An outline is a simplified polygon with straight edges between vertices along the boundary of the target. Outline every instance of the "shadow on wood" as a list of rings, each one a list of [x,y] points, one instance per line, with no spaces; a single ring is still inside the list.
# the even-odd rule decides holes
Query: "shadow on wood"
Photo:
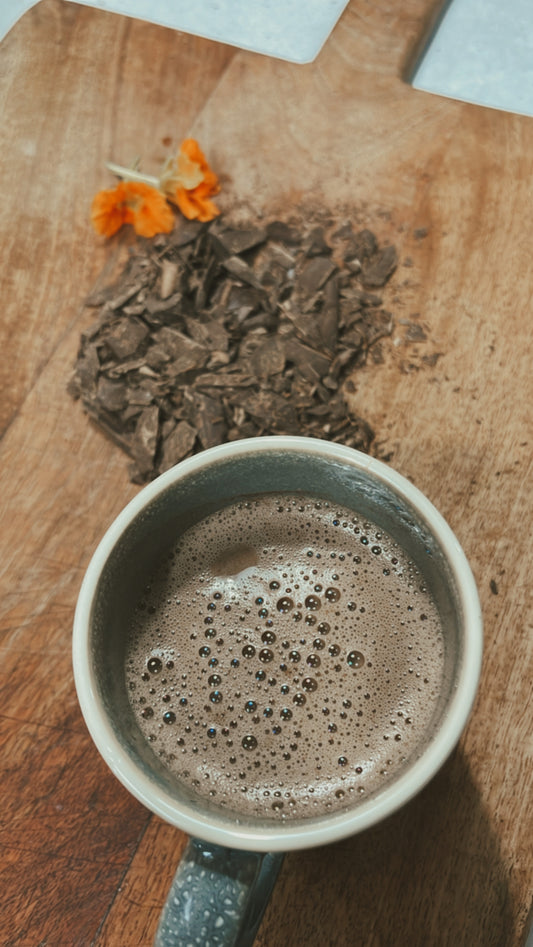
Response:
[[[458,749],[435,778],[415,799],[388,820],[360,835],[325,848],[288,855],[257,939],[257,947],[273,947],[284,942],[292,947],[321,945],[350,945],[412,947],[434,945],[480,945],[498,947],[512,943],[513,911],[505,866],[479,790],[474,783],[465,757]],[[291,933],[287,940],[280,937],[281,929]]]

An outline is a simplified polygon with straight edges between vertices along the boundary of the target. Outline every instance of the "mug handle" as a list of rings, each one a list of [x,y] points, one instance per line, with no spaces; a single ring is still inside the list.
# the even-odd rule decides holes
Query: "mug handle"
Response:
[[[230,849],[191,837],[182,856],[163,909],[153,947],[185,947],[208,944],[223,947],[251,947],[283,861],[284,853],[263,853]]]

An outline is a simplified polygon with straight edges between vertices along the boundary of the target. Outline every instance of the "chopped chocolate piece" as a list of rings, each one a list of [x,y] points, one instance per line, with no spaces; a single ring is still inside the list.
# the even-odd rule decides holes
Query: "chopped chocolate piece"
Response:
[[[206,363],[209,353],[207,348],[195,342],[177,330],[169,327],[164,327],[154,334],[153,338],[158,345],[166,350],[171,360],[166,367],[166,372],[170,375],[178,375],[196,369],[202,368]]]
[[[284,243],[291,246],[297,246],[301,244],[301,233],[295,228],[282,221],[273,221],[267,225],[266,230],[267,234],[270,239]]]
[[[149,334],[149,328],[141,319],[133,317],[126,320],[116,322],[111,328],[106,331],[104,338],[107,345],[118,359],[122,359],[130,357],[135,354]]]
[[[269,426],[274,430],[281,433],[297,433],[299,429],[298,419],[293,404],[281,395],[269,390],[261,390],[256,393],[240,395],[241,403],[245,410],[254,420],[259,421]]]
[[[160,472],[163,472],[176,464],[192,452],[196,438],[196,430],[189,424],[185,421],[179,421],[171,431],[164,436],[160,462],[159,467]]]
[[[229,372],[213,372],[209,374],[201,375],[197,376],[194,383],[196,388],[231,388],[248,387],[256,383],[254,378],[241,372],[233,371]]]
[[[180,270],[178,262],[174,260],[164,259],[162,262],[161,278],[159,292],[161,299],[166,300],[172,295],[176,287]]]
[[[384,286],[396,268],[398,259],[396,250],[394,246],[390,245],[385,247],[381,250],[366,264],[362,267],[362,279],[365,286],[370,287],[380,287]]]
[[[187,419],[196,430],[203,448],[207,449],[223,442],[225,433],[224,414],[222,405],[216,400],[203,393],[193,391],[193,389],[189,388],[184,391],[185,402],[184,406],[188,413]]]
[[[215,319],[211,319],[204,323],[200,322],[192,316],[186,318],[186,325],[188,333],[194,341],[212,351],[220,351],[227,352],[229,344],[229,335],[224,325]]]
[[[333,353],[336,347],[337,339],[339,309],[338,284],[338,278],[335,276],[328,280],[324,289],[324,300],[321,314],[318,322],[321,342],[326,351]]]
[[[132,443],[131,453],[141,476],[148,474],[152,468],[154,457],[158,441],[159,413],[159,409],[156,405],[145,408],[140,414],[136,424],[135,433]]]
[[[176,247],[184,247],[194,242],[205,228],[205,224],[194,220],[187,220],[183,218],[169,236],[168,239],[171,244]]]
[[[211,233],[210,238],[214,246],[221,256],[233,256],[242,254],[264,243],[267,238],[267,233],[265,229],[261,228],[239,229],[229,228],[215,234]]]
[[[376,237],[370,230],[364,229],[354,235],[349,241],[344,253],[344,261],[347,262],[357,260],[361,263],[370,258],[375,254],[378,248]]]
[[[110,309],[115,310],[120,308],[134,296],[142,290],[145,282],[138,282],[138,283],[130,285],[125,289],[113,298],[110,299],[107,303]]]
[[[159,294],[155,294],[147,298],[145,302],[145,309],[152,315],[156,315],[168,312],[182,305],[183,295],[181,291],[177,291],[167,297],[163,297]]]
[[[422,356],[422,362],[423,362],[430,367],[435,367],[439,358],[441,357],[443,353],[436,352],[431,354]]]
[[[330,363],[330,358],[322,352],[316,350],[306,345],[295,338],[288,338],[285,343],[286,360],[295,364],[301,374],[305,377],[311,377],[316,378],[320,377],[328,372]]]
[[[410,342],[417,342],[426,341],[427,337],[426,333],[423,328],[419,323],[413,323],[411,322],[407,324],[407,329],[405,335],[405,341]]]
[[[282,372],[285,366],[286,358],[285,344],[279,336],[268,336],[264,342],[261,342],[252,355],[250,361],[252,371],[259,379],[266,379],[271,376]]]
[[[244,260],[237,256],[233,256],[224,260],[222,264],[225,269],[233,276],[245,283],[259,290],[264,290],[259,282],[252,269]]]
[[[298,279],[298,289],[305,294],[310,296],[316,293],[326,282],[336,268],[335,264],[329,256],[321,255],[312,258],[307,262]]]
[[[332,250],[331,246],[326,241],[323,227],[315,227],[310,233],[304,242],[303,246],[306,256],[310,257],[318,255],[327,255],[331,254]]]
[[[128,404],[126,383],[111,380],[104,375],[101,375],[98,381],[96,395],[96,399],[100,406],[109,412],[119,412]]]
[[[88,395],[94,396],[95,392],[100,368],[100,364],[97,352],[97,346],[94,344],[88,344],[82,351],[77,363],[76,369],[69,383],[69,393],[75,398]]]

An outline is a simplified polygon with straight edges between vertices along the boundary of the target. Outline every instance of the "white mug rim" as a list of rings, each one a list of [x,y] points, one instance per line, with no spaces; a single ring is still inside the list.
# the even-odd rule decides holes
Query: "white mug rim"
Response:
[[[92,556],[81,587],[75,612],[73,638],[73,670],[78,699],[88,729],[96,746],[113,773],[135,798],[160,817],[188,834],[226,847],[260,851],[287,851],[330,843],[368,828],[403,806],[429,782],[456,747],[472,710],[481,671],[483,638],[481,609],[476,585],[468,560],[451,528],[429,499],[407,479],[385,463],[351,448],[315,438],[279,435],[244,439],[205,450],[181,462],[144,487],[123,509],[108,528]],[[437,732],[420,757],[406,771],[376,794],[350,808],[319,817],[296,821],[272,821],[272,825],[255,827],[249,822],[230,821],[227,815],[194,810],[194,806],[179,802],[159,784],[151,780],[133,761],[117,737],[100,701],[90,653],[90,617],[95,591],[109,554],[132,521],[158,496],[176,481],[219,459],[273,449],[324,454],[370,473],[404,497],[420,514],[436,536],[449,564],[459,595],[464,625],[468,632],[463,643],[461,670],[444,719]]]

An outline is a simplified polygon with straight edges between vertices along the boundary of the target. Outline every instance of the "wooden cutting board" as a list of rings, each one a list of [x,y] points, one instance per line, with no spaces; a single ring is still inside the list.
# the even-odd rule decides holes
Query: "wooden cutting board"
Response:
[[[316,62],[306,66],[291,65],[58,0],[43,0],[15,26],[0,47],[0,86],[3,104],[0,220],[2,248],[0,332],[1,675],[2,785],[2,934],[6,945],[149,946],[185,838],[138,805],[106,770],[88,736],[77,705],[70,664],[71,619],[83,573],[103,531],[137,489],[128,480],[126,459],[96,430],[65,392],[81,334],[93,317],[82,301],[130,239],[126,234],[107,244],[92,233],[87,214],[94,191],[112,183],[103,165],[107,159],[128,164],[137,154],[152,172],[188,133],[197,137],[222,181],[220,205],[227,213],[244,216],[307,214],[318,208],[373,229],[382,242],[395,242],[400,258],[391,302],[397,326],[383,359],[356,375],[354,399],[396,468],[415,482],[446,516],[472,562],[484,610],[486,645],[482,682],[473,715],[457,752],[420,796],[382,826],[328,848],[289,855],[258,936],[260,947],[344,945],[521,945],[524,941],[533,885],[532,825],[533,797],[531,580],[530,576],[532,419],[531,293],[533,121],[416,92],[402,81],[402,71],[431,11],[431,0],[352,0]],[[409,341],[407,323],[422,325],[426,341]]]

